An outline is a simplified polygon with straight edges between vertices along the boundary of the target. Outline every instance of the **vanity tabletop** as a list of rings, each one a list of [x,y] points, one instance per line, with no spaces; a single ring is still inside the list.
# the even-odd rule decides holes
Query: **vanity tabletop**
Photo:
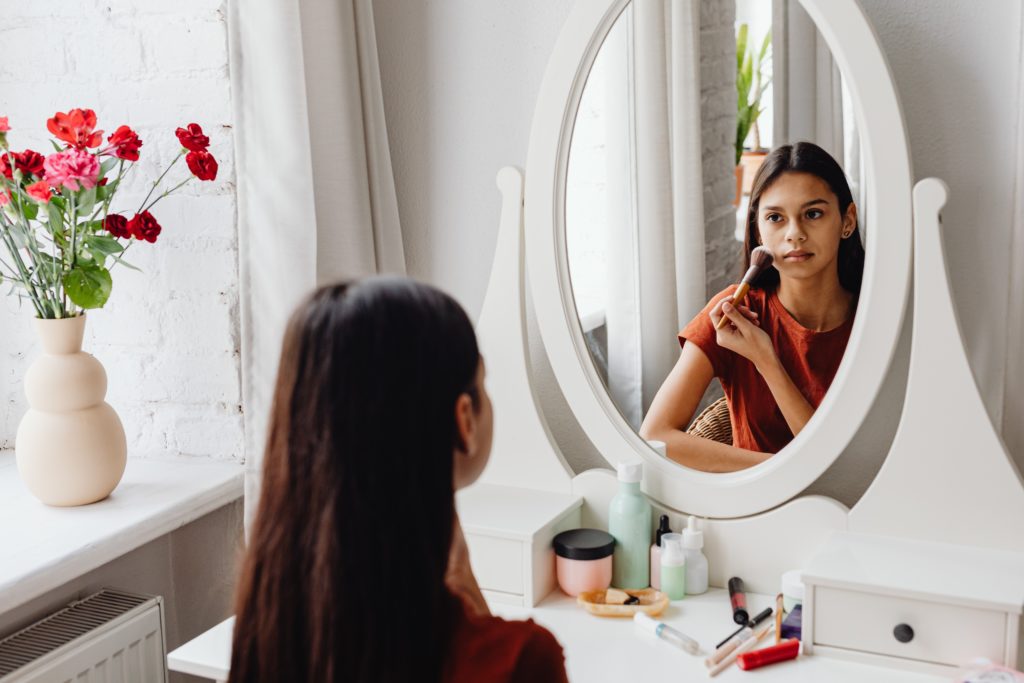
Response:
[[[705,594],[674,602],[658,618],[697,640],[702,648],[702,656],[692,656],[638,630],[631,620],[593,616],[577,605],[574,599],[554,590],[538,607],[529,608],[500,604],[491,604],[494,613],[507,619],[531,619],[551,630],[564,648],[569,679],[574,682],[607,681],[750,681],[800,683],[861,683],[868,681],[891,683],[950,683],[951,678],[880,667],[822,656],[804,656],[748,672],[733,666],[710,680],[703,660],[717,643],[734,630],[728,594],[724,589],[711,589]],[[747,593],[748,603],[753,614],[774,603],[774,597]],[[772,644],[771,637],[764,639],[762,647]]]
[[[699,641],[705,656],[691,656],[638,631],[631,620],[596,617],[584,611],[572,599],[555,590],[538,607],[528,608],[492,603],[491,608],[496,615],[508,619],[532,619],[552,631],[564,648],[569,679],[576,683],[601,683],[607,681],[692,681],[709,680],[703,659],[711,648],[735,628],[731,618],[728,593],[721,589],[711,589],[708,593],[673,603],[659,618]],[[732,666],[713,680],[720,681],[749,681],[799,683],[950,683],[950,678],[879,667],[821,656],[801,656],[797,659],[746,672]],[[230,660],[233,617],[170,653],[168,659],[170,670],[226,681]],[[754,613],[773,603],[770,596],[748,594],[748,602]]]

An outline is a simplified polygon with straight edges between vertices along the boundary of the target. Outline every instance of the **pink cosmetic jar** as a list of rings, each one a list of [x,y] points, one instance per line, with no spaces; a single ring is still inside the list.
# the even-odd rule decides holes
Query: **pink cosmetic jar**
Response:
[[[612,558],[615,541],[611,535],[604,531],[593,529],[576,529],[560,533],[554,537],[553,544],[556,556],[556,577],[560,589],[569,596],[576,597],[580,592],[605,590],[610,586],[612,575]]]

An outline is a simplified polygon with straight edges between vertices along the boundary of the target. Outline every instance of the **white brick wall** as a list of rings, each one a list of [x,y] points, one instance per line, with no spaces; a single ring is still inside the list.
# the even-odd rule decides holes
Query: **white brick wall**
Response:
[[[733,237],[735,226],[735,210],[732,204],[735,195],[734,152],[736,117],[735,60],[735,0],[701,0],[701,65],[704,192],[706,251],[706,278],[708,299],[739,278],[739,258],[741,246]]]
[[[114,269],[114,292],[105,309],[90,313],[86,347],[104,363],[109,377],[108,401],[118,410],[125,425],[132,457],[182,455],[241,460],[243,450],[239,366],[237,235],[225,0],[181,0],[149,2],[134,0],[69,0],[54,3],[0,0],[0,115],[10,117],[12,148],[49,152],[45,120],[55,112],[77,107],[94,109],[108,134],[123,122],[136,130],[144,141],[139,168],[116,199],[114,209],[134,210],[155,178],[179,150],[173,129],[195,120],[212,139],[211,150],[221,165],[214,183],[191,182],[180,194],[158,204],[153,211],[164,229],[156,245],[136,244],[126,258],[145,272]],[[26,407],[20,382],[36,350],[27,307],[18,311],[15,298],[0,298],[0,449],[13,447],[17,424]],[[169,177],[183,179],[187,171],[182,160]]]

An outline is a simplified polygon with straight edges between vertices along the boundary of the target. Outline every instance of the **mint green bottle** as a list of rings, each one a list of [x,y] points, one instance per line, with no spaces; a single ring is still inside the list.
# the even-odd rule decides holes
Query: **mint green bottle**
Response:
[[[618,464],[617,470],[619,485],[618,492],[611,502],[609,510],[609,532],[615,539],[612,586],[621,589],[642,589],[649,586],[650,570],[650,554],[652,515],[650,504],[640,490],[642,463]]]
[[[662,545],[660,575],[661,590],[671,600],[679,600],[684,598],[686,594],[686,559],[682,534],[676,533],[669,533],[662,536]]]

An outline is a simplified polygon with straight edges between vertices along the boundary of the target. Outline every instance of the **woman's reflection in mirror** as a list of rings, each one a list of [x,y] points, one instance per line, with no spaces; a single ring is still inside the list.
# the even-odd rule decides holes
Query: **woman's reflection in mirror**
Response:
[[[778,147],[768,155],[754,178],[746,223],[744,272],[749,265],[751,250],[762,245],[770,249],[775,261],[754,283],[743,304],[729,304],[736,285],[719,292],[679,334],[681,356],[659,390],[640,428],[643,438],[666,442],[668,458],[695,469],[714,472],[734,471],[755,465],[782,449],[807,424],[833,380],[849,339],[862,279],[864,251],[858,228],[857,208],[843,169],[825,150],[807,141]],[[732,444],[720,443],[685,432],[703,395],[714,377],[720,380],[727,400],[732,430]],[[730,322],[718,331],[715,326],[724,315]]]

